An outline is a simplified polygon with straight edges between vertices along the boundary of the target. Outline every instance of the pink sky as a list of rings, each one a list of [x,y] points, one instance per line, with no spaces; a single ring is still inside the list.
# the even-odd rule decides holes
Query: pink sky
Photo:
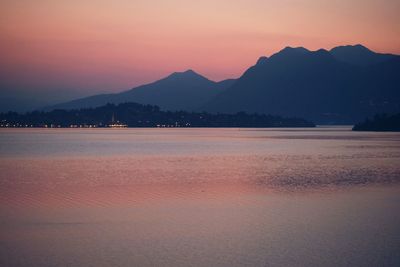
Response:
[[[71,0],[67,1],[37,0],[26,1],[2,0],[0,4],[0,76],[8,87],[16,86],[39,90],[57,90],[67,88],[92,93],[103,91],[119,91],[158,79],[172,72],[192,69],[216,81],[239,76],[262,55],[269,55],[287,46],[303,46],[310,49],[331,48],[338,45],[360,43],[375,51],[400,54],[400,1],[396,0],[339,0],[335,1],[321,0],[316,1],[306,0],[204,0],[200,1],[166,0]]]

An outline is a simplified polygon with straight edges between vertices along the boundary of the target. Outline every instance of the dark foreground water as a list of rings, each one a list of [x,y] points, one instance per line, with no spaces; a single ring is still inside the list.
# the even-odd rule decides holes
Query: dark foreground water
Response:
[[[87,129],[0,129],[0,266],[400,266],[400,133],[368,133],[352,132],[347,128],[317,128],[313,129]]]

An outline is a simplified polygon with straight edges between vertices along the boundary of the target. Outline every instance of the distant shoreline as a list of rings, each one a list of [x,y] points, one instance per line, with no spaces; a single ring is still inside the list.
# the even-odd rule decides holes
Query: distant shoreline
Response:
[[[163,111],[157,106],[147,105],[143,105],[135,103],[124,103],[119,105],[109,104],[100,107],[75,110],[55,110],[47,112],[41,111],[36,111],[22,114],[11,112],[0,114],[0,127],[11,128],[31,128],[35,127],[42,128],[147,128],[254,128],[308,127],[315,127],[315,124],[302,118],[290,118],[273,115],[257,114],[258,113],[250,114],[243,112],[239,112],[235,114],[224,114],[220,113],[214,114],[203,112],[171,111]]]

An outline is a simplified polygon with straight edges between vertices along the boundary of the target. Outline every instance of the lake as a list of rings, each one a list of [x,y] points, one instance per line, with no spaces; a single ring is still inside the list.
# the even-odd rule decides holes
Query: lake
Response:
[[[352,132],[349,127],[319,127],[315,128],[261,129],[28,129],[0,129],[0,266],[400,266],[400,133]]]

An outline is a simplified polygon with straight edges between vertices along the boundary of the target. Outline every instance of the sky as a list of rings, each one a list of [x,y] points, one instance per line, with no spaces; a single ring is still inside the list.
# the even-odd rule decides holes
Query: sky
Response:
[[[328,49],[340,45],[360,43],[375,51],[400,54],[400,0],[394,0],[244,0],[204,0],[200,1],[180,0],[72,0],[66,1],[42,0],[0,0],[0,97],[24,97],[32,102],[39,101],[59,101],[102,92],[117,92],[159,79],[173,72],[191,69],[215,81],[238,77],[262,55],[268,56],[287,46],[302,46],[312,50],[323,48]]]

